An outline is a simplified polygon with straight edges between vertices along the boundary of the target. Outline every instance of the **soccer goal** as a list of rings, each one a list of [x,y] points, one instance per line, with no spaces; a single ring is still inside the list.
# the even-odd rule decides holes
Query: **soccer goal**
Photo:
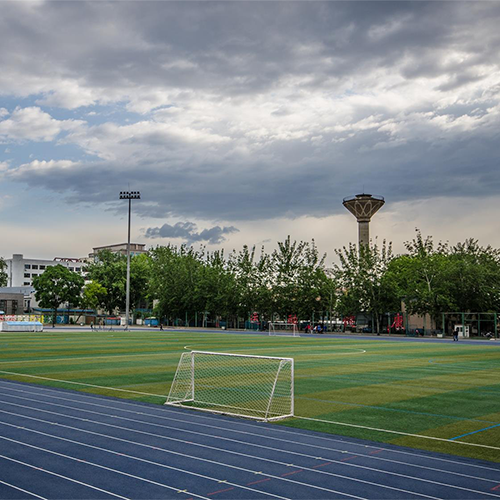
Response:
[[[295,323],[279,322],[269,322],[269,336],[292,336],[294,337],[299,336],[297,325]]]
[[[294,358],[288,358],[196,351],[182,353],[166,403],[168,405],[180,405],[206,411],[269,421],[292,417],[294,413]]]

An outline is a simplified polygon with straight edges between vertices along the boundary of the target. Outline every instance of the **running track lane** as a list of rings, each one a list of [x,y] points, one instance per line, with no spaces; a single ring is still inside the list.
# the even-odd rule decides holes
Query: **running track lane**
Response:
[[[0,498],[95,499],[119,498],[150,499],[160,498],[195,499],[271,498],[406,499],[420,498],[465,499],[500,498],[500,464],[472,460],[307,431],[169,407],[164,407],[15,382],[0,380]]]

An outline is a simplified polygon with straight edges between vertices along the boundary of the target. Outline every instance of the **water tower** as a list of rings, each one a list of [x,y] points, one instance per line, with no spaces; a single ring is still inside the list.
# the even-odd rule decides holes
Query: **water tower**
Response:
[[[358,237],[359,247],[363,244],[369,245],[369,224],[372,216],[384,205],[385,201],[383,197],[363,193],[350,197],[344,198],[343,204],[356,218],[358,222]]]

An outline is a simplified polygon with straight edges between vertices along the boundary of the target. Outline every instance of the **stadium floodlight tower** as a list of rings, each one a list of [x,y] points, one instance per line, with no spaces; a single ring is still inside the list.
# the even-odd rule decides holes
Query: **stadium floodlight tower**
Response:
[[[131,199],[140,199],[140,191],[121,191],[120,194],[120,199],[128,199],[128,229],[127,252],[127,265],[126,288],[126,321],[125,330],[129,330],[129,320],[130,298],[130,243],[131,221]]]
[[[350,197],[344,197],[343,204],[356,218],[358,222],[358,237],[359,247],[362,245],[369,245],[369,223],[374,214],[384,205],[385,201],[383,197],[363,193]]]

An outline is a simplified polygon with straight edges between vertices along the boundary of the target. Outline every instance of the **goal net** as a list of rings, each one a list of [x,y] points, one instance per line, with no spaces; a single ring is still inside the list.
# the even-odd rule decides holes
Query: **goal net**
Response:
[[[295,323],[281,322],[269,322],[269,335],[274,336],[299,336],[297,325]]]
[[[182,353],[166,403],[168,405],[181,405],[201,410],[269,421],[294,416],[294,358],[285,358],[197,351]]]

